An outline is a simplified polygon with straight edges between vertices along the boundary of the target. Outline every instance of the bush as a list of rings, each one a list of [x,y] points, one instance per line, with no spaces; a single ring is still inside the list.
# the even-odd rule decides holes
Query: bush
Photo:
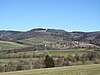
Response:
[[[95,61],[96,59],[98,54],[95,52],[90,52],[87,54],[87,58],[88,57],[90,61]]]
[[[79,61],[80,59],[79,53],[78,55],[76,52],[75,57],[76,61]]]
[[[72,55],[68,55],[67,58],[68,60],[72,62],[76,62],[76,60]]]
[[[23,65],[22,64],[18,64],[16,70],[23,70]]]
[[[55,67],[54,60],[52,59],[53,58],[48,55],[46,55],[44,62],[45,62],[45,66],[46,68]]]
[[[8,68],[9,70],[7,71],[15,71],[16,70],[16,66],[15,65],[11,60],[8,64]]]

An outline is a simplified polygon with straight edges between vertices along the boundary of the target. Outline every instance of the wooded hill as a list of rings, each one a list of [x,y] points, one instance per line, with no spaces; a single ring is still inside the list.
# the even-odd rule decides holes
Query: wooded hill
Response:
[[[15,42],[21,44],[23,44],[31,46],[38,45],[42,45],[56,49],[60,49],[71,48],[88,48],[93,47],[91,48],[98,47],[100,46],[100,31],[94,32],[76,32],[78,31],[74,32],[68,32],[64,30],[56,29],[48,29],[36,28],[38,29],[33,29],[25,32],[17,31],[0,31],[0,41],[4,41]]]

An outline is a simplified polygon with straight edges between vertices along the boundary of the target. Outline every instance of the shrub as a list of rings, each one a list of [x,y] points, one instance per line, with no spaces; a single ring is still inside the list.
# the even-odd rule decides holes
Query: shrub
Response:
[[[79,61],[80,59],[79,53],[78,55],[76,52],[75,57],[76,61]]]
[[[53,58],[48,55],[46,55],[45,58],[44,63],[45,61],[45,66],[46,68],[55,67],[54,60],[52,59]]]
[[[71,55],[68,55],[67,58],[69,61],[74,62],[77,60]]]
[[[97,57],[97,53],[95,52],[89,52],[87,55],[88,59],[91,61],[95,61],[95,60]]]
[[[18,64],[16,70],[23,70],[23,65],[22,64]]]

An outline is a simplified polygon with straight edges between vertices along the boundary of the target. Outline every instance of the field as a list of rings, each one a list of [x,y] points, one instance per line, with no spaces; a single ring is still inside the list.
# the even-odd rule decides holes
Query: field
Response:
[[[93,49],[87,49],[89,50],[83,49],[68,49],[64,50],[49,50],[35,51],[22,52],[12,53],[8,54],[10,53],[2,53],[4,54],[0,53],[0,56],[2,56],[6,57],[10,55],[10,57],[13,57],[9,59],[0,59],[0,63],[2,64],[6,64],[11,61],[13,61],[13,63],[18,63],[20,59],[21,61],[23,59],[23,55],[24,56],[27,56],[28,58],[24,58],[24,59],[28,59],[29,58],[35,55],[48,55],[49,54],[51,56],[63,56],[67,57],[69,55],[73,55],[77,54],[80,55],[85,54],[89,52],[98,52],[96,53],[100,54],[100,51],[93,51]],[[12,58],[15,57],[19,57],[20,55],[20,58]],[[37,59],[33,58],[32,57],[33,61]],[[96,60],[99,61],[100,61],[100,60]]]
[[[26,53],[29,55],[33,55],[34,54],[39,55],[40,54],[45,55],[49,54],[51,56],[62,56],[75,55],[76,53],[80,55],[84,53],[92,52],[96,52],[92,49],[87,49],[89,50],[83,49],[79,48],[81,49],[72,49],[58,50],[47,50],[37,51],[33,51]],[[98,52],[99,54],[99,51]]]
[[[79,54],[87,53],[93,51],[92,49],[90,50],[83,49],[79,48],[81,49],[71,49],[59,50],[48,50],[47,52],[52,56],[53,55],[59,55],[64,56],[71,55],[75,55],[76,53]],[[45,51],[45,52],[46,52],[46,51]]]
[[[80,48],[78,49],[73,49],[57,50],[41,50],[22,52],[14,52],[10,53],[9,51],[9,53],[5,52],[0,52],[0,63],[1,65],[5,65],[5,64],[9,66],[5,66],[0,68],[3,70],[4,70],[4,71],[1,72],[0,75],[100,75],[100,64],[97,64],[98,63],[100,63],[100,59],[96,59],[95,62],[91,61],[86,61],[84,66],[82,62],[82,61],[73,62],[71,61],[69,62],[70,66],[68,65],[66,66],[65,64],[65,67],[58,67],[58,66],[59,65],[62,63],[63,65],[63,63],[64,62],[59,62],[60,64],[58,64],[57,65],[57,67],[53,68],[45,68],[41,66],[43,66],[42,61],[43,60],[44,62],[44,57],[41,56],[41,55],[45,56],[47,55],[60,57],[59,56],[63,57],[62,56],[66,57],[65,58],[69,55],[72,55],[74,58],[75,54],[77,54],[81,56],[82,54],[86,54],[90,52],[95,52],[93,53],[97,52],[95,53],[100,54],[100,51],[95,51],[94,49],[90,49]],[[4,47],[4,49],[17,48],[25,47],[27,46],[11,42],[7,42],[1,41],[0,44],[1,42],[1,47]],[[11,67],[15,68],[17,67],[19,63],[24,65],[22,65],[23,67],[26,65],[22,64],[26,62],[27,64],[28,62],[27,66],[31,66],[30,65],[30,62],[33,63],[33,65],[32,70],[26,69],[28,70],[24,69],[23,71],[18,71],[17,69],[12,71],[11,68]],[[13,65],[14,66],[10,66],[7,64],[12,63]],[[56,63],[56,59],[58,58],[54,58],[54,59]],[[35,56],[39,56],[41,57],[33,57]],[[62,61],[63,61],[63,59],[59,59]],[[6,70],[4,69],[9,70],[7,71],[5,71]],[[9,71],[10,69],[12,72]],[[3,42],[4,44],[4,45],[2,44]],[[12,46],[13,44],[14,46],[14,47]],[[36,63],[37,63],[39,64],[34,64]],[[65,62],[67,62],[66,60]],[[25,67],[27,68],[29,67]],[[95,63],[96,61],[96,64]]]
[[[96,64],[94,65],[82,65],[74,66],[60,67],[52,68],[38,69],[30,70],[20,71],[12,72],[0,73],[0,75],[100,75],[100,64]]]
[[[51,37],[47,36],[43,36],[45,37],[38,37],[30,38],[22,40],[19,40],[19,42],[23,42],[24,43],[34,45],[40,45],[43,44],[41,45],[45,44],[58,43],[65,42],[61,39],[56,39],[50,36]]]
[[[18,44],[13,42],[1,41],[0,42],[0,50],[11,49],[15,48],[19,48],[26,47],[26,45]]]

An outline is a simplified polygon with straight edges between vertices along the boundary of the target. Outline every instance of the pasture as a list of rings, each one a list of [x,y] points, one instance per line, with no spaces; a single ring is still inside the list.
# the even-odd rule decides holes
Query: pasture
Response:
[[[0,73],[0,75],[100,75],[100,64],[92,64],[90,65],[84,65],[72,66],[62,67],[50,68],[38,69],[28,70],[20,71],[10,72]]]
[[[11,49],[18,48],[27,47],[27,45],[20,44],[12,42],[2,41],[0,41],[0,50]]]

